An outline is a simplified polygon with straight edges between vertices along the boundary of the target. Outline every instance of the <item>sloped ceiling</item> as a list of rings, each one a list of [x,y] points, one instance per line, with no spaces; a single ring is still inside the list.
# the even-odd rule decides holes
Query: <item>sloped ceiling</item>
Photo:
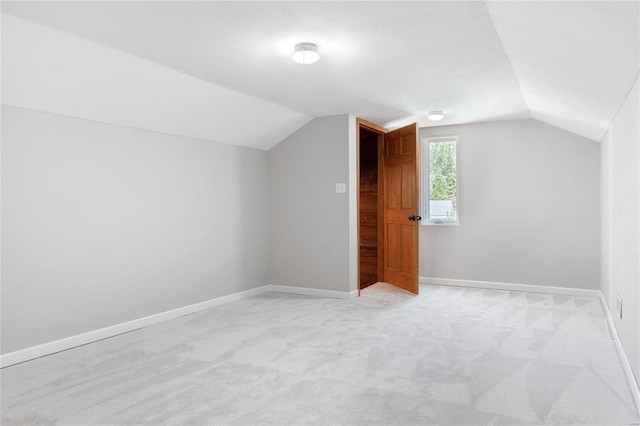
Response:
[[[424,118],[428,110],[445,110],[447,118],[436,125],[532,117],[599,142],[639,72],[640,11],[636,2],[474,2],[3,2],[2,103],[267,150],[313,117],[350,113],[393,128],[416,120],[423,126],[435,125]],[[322,58],[316,65],[304,66],[291,62],[290,55],[295,43],[317,42]]]
[[[57,31],[9,15],[3,16],[2,25],[2,104],[165,133],[267,150],[310,120],[311,117],[265,100],[242,94],[238,92],[93,42]]]
[[[638,2],[486,2],[489,12],[520,85],[522,94],[533,118],[597,141],[602,139],[613,117],[625,98],[639,72],[640,33],[639,28],[640,9]]]

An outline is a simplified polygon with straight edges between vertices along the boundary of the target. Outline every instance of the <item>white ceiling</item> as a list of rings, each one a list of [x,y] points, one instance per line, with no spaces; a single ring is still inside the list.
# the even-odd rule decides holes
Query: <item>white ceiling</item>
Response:
[[[117,50],[57,31],[8,15],[2,15],[2,103],[8,105],[166,133],[267,150],[285,138],[312,118],[300,112],[217,85]]]
[[[268,149],[313,117],[350,113],[392,127],[416,120],[423,126],[435,125],[425,120],[426,111],[442,108],[448,116],[437,125],[532,117],[599,142],[639,72],[639,1],[539,2],[54,2],[3,2],[2,39],[3,103],[210,140]],[[292,62],[289,55],[297,42],[317,42],[322,59],[309,67]]]
[[[613,117],[624,100],[637,76],[640,68],[640,13],[639,2],[594,1],[590,2],[554,2],[487,2],[487,7],[520,84],[522,94],[533,118],[597,141],[602,139]]]

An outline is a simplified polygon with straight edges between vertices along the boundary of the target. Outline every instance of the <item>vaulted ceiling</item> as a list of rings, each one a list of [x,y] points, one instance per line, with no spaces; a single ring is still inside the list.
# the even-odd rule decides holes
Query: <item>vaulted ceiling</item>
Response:
[[[445,110],[446,118],[437,125],[531,117],[596,141],[600,141],[640,71],[640,10],[638,1],[420,2],[179,2],[54,2],[2,1],[2,104],[267,150],[314,117],[349,113],[393,128],[413,121],[432,127],[425,114],[431,110]],[[295,64],[290,57],[294,44],[301,42],[318,43],[321,61],[309,66]]]

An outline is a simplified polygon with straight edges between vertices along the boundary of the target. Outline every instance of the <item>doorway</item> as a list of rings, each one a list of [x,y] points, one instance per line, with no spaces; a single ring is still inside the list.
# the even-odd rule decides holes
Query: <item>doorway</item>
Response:
[[[381,149],[383,134],[369,127],[360,125],[358,130],[359,152],[359,207],[358,211],[359,221],[358,239],[359,261],[359,289],[361,290],[377,282],[382,281],[381,242],[382,233],[380,216],[382,198],[380,192],[379,182],[381,162],[379,162],[379,153]]]
[[[414,293],[418,294],[418,222],[420,218],[418,210],[418,169],[419,165],[418,126],[414,124],[392,131],[361,119],[357,119],[358,231],[358,288],[361,290],[377,282],[387,282]]]

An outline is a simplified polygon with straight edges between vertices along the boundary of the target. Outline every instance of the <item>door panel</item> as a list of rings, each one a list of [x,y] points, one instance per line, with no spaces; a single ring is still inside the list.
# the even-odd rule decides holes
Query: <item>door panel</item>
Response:
[[[387,223],[387,244],[385,248],[387,249],[387,271],[397,272],[401,266],[401,256],[402,252],[401,247],[401,238],[400,225],[396,223]]]
[[[384,277],[385,281],[417,294],[418,290],[418,232],[419,222],[408,218],[418,216],[418,171],[419,163],[418,128],[417,123],[385,134],[384,139],[383,160],[384,188],[382,189],[384,230],[386,234],[384,241]]]
[[[400,167],[391,165],[385,170],[386,179],[387,197],[385,198],[386,202],[386,208],[391,209],[397,209],[401,203],[399,202],[401,195],[401,175],[402,171]]]
[[[409,209],[413,209],[415,205],[413,197],[413,193],[415,189],[415,182],[413,164],[409,163],[403,163],[401,170],[401,186],[400,190],[401,202],[401,206],[403,210]]]
[[[402,258],[401,267],[402,271],[410,271],[415,265],[411,250],[401,250]],[[406,244],[410,245],[413,235],[414,227],[411,225],[402,225],[401,230],[401,241]]]

